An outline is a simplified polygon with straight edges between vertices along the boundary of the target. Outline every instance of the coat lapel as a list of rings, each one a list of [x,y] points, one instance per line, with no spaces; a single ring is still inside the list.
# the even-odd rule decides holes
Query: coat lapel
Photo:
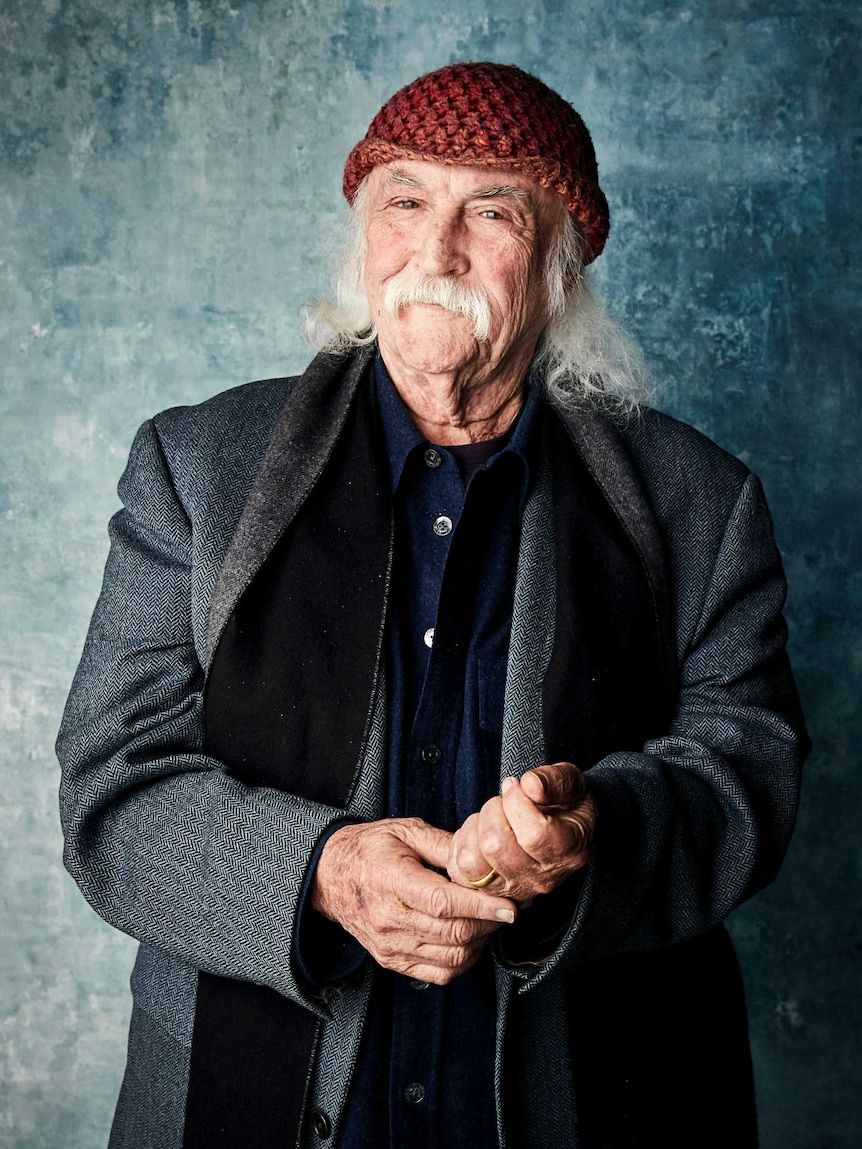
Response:
[[[392,508],[372,392],[366,377],[358,391],[353,379],[338,382],[334,403],[329,388],[315,394],[317,420],[344,433],[298,459],[292,438],[298,422],[290,408],[278,424],[232,549],[235,553],[234,578],[222,601],[239,591],[210,660],[205,697],[206,748],[248,783],[278,787],[309,800],[346,808],[354,788],[368,737],[382,656],[382,642],[392,550]],[[291,491],[289,479],[313,477],[313,490]],[[345,419],[338,420],[345,390],[351,399]]]
[[[253,485],[218,576],[210,604],[207,641],[207,661],[208,669],[219,641],[236,604],[316,484],[344,428],[354,395],[374,352],[371,347],[343,359],[319,353],[292,390],[277,421],[257,477]]]
[[[652,599],[656,630],[661,648],[662,671],[666,686],[675,693],[677,673],[666,556],[654,510],[646,494],[646,485],[636,469],[624,436],[627,421],[637,421],[638,415],[618,416],[597,408],[569,409],[555,405],[556,414],[582,462],[609,504],[638,556],[648,583]]]
[[[502,775],[519,774],[545,761],[572,760],[586,769],[612,749],[637,748],[665,723],[675,691],[675,660],[668,607],[664,554],[659,530],[622,436],[604,414],[589,412],[558,418],[559,412],[547,411],[543,421],[539,471],[523,517],[504,709]]]

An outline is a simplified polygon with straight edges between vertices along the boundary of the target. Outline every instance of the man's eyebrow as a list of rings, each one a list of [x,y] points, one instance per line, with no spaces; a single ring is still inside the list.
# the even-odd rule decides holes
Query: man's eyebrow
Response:
[[[394,167],[390,167],[387,169],[389,181],[409,186],[418,189],[423,187],[421,182],[410,177],[400,170]]]
[[[493,185],[470,192],[469,199],[501,197],[509,197],[522,200],[529,198],[529,192],[521,186],[505,185]],[[424,189],[422,182],[411,177],[396,167],[387,167],[387,176],[390,181],[413,188]]]
[[[512,185],[495,185],[482,189],[478,189],[471,193],[471,198],[511,197],[517,199],[525,199],[529,198],[529,192],[524,188]]]

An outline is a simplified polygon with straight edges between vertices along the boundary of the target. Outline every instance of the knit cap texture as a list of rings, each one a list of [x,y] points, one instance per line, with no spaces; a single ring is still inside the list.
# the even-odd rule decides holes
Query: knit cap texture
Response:
[[[351,151],[344,170],[343,192],[350,203],[362,179],[377,165],[401,158],[513,170],[526,175],[560,195],[578,223],[588,246],[587,263],[602,253],[609,229],[609,207],[598,183],[598,169],[591,137],[581,117],[570,104],[536,77],[512,65],[481,62],[450,65],[422,76],[394,94],[375,116],[364,138]]]

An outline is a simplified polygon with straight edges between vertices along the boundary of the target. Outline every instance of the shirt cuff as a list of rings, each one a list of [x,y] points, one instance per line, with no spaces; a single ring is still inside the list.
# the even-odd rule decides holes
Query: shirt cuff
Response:
[[[292,950],[295,971],[312,993],[342,982],[359,968],[367,955],[365,948],[339,924],[328,919],[314,910],[311,904],[311,889],[318,862],[326,844],[334,832],[346,825],[358,824],[354,819],[343,819],[331,824],[320,837],[311,856],[299,895]]]

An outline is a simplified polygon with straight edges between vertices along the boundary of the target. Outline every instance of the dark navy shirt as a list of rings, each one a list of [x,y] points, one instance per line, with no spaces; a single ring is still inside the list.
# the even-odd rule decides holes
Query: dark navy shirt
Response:
[[[378,358],[373,378],[395,508],[396,542],[387,639],[389,702],[387,815],[419,817],[433,825],[453,831],[499,789],[503,701],[521,517],[531,475],[530,460],[539,401],[531,388],[518,419],[508,434],[490,442],[447,449],[430,443],[421,435]],[[493,1083],[496,1010],[492,961],[487,952],[476,966],[447,987],[429,985],[382,969],[378,971],[359,1058],[338,1140],[339,1149],[463,1149],[497,1145]],[[339,928],[309,921],[317,916],[304,908],[296,958],[308,981],[321,986],[348,974],[365,956],[363,949]]]

